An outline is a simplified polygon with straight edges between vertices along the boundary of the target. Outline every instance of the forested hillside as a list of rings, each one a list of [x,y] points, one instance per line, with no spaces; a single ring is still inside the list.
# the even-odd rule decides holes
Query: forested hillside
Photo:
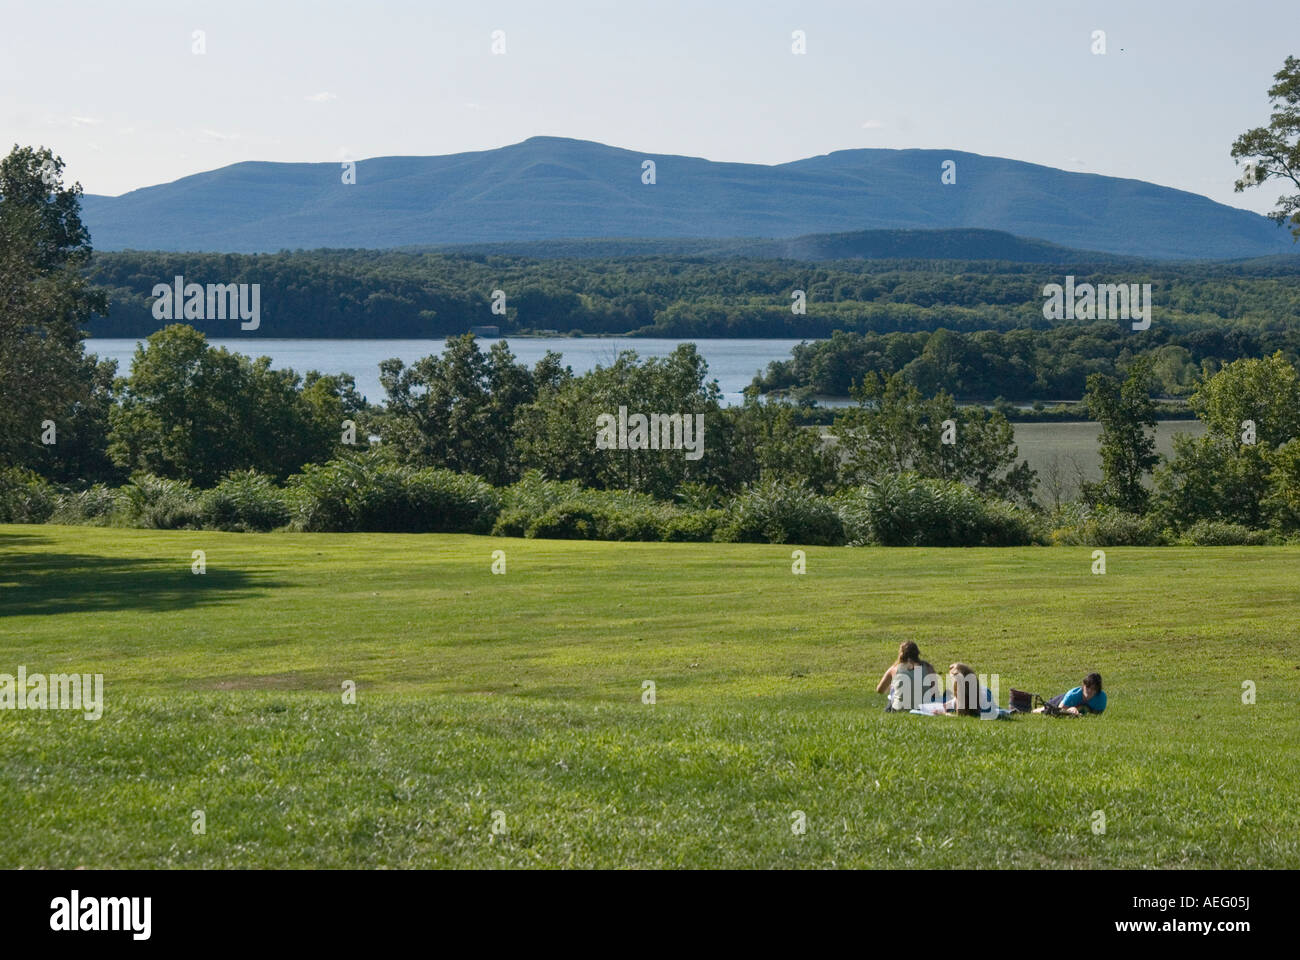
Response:
[[[88,268],[89,279],[109,290],[108,315],[94,317],[89,328],[97,336],[144,336],[166,324],[151,315],[151,290],[181,275],[190,283],[260,283],[262,324],[252,337],[411,338],[452,336],[483,324],[498,325],[503,333],[538,331],[690,337],[829,337],[834,330],[866,332],[969,331],[1045,327],[1043,287],[1071,273],[1079,283],[1151,283],[1156,328],[1235,321],[1258,325],[1300,317],[1300,257],[1259,262],[1187,265],[1079,263],[1070,266],[989,261],[913,260],[840,260],[820,262],[736,257],[665,256],[540,259],[504,255],[346,250],[252,254],[97,253]],[[238,322],[185,318],[208,336],[240,336]],[[491,311],[494,290],[505,293],[505,315]],[[793,312],[795,290],[806,292],[805,313]]]

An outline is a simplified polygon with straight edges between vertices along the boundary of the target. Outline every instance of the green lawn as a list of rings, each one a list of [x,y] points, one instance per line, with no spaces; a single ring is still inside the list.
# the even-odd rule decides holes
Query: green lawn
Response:
[[[791,575],[790,547],[711,544],[607,544],[453,536],[236,534],[0,525],[0,673],[80,671],[105,675],[105,715],[95,722],[69,712],[0,711],[0,867],[619,866],[801,867],[866,866],[1300,867],[1300,737],[1299,550],[1282,548],[1107,549],[1107,575],[1092,575],[1091,548],[976,550],[808,548],[807,575]],[[1074,721],[1025,716],[1009,722],[885,715],[873,686],[904,638],[914,638],[936,666],[961,658],[1010,686],[1051,695],[1099,669],[1112,699],[1106,716]],[[491,574],[492,551],[506,551],[507,574]],[[194,549],[206,551],[207,574],[190,573]],[[1256,684],[1258,703],[1242,704],[1243,680]],[[357,683],[357,704],[343,704],[343,681]],[[645,680],[656,683],[656,704],[641,703]],[[192,811],[205,814],[206,834],[191,831]],[[806,833],[791,832],[795,810],[806,815]]]

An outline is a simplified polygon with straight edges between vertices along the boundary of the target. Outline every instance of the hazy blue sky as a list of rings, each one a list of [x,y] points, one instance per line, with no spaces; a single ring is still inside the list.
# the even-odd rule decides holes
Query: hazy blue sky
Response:
[[[1300,6],[1293,0],[1071,2],[1059,0],[840,2],[543,2],[276,2],[0,2],[0,127],[5,143],[49,144],[89,192],[113,194],[246,159],[304,161],[447,153],[496,147],[541,134],[584,138],[647,152],[687,154],[717,160],[777,163],[855,146],[951,148],[1036,162],[1071,170],[1138,178],[1201,193],[1226,203],[1267,212],[1280,191],[1270,186],[1234,196],[1230,143],[1239,132],[1268,121],[1266,90],[1287,54],[1300,54]],[[807,55],[791,54],[791,32],[806,31]],[[1106,30],[1107,54],[1090,53],[1093,30]],[[492,31],[505,30],[506,55],[491,54]],[[206,31],[206,54],[191,53],[195,29]]]

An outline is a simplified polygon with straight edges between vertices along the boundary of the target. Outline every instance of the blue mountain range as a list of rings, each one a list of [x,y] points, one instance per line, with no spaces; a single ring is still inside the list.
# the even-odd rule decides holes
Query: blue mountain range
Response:
[[[86,195],[82,208],[95,248],[249,253],[326,247],[373,248],[528,242],[583,238],[792,238],[815,233],[966,228],[994,231],[1083,250],[1159,259],[1230,259],[1295,252],[1290,233],[1261,215],[1217,203],[1203,196],[1138,180],[1115,178],[950,150],[851,149],[777,165],[714,162],[699,158],[642,153],[574,139],[537,137],[503,148],[441,156],[375,158],[356,162],[355,184],[344,184],[341,163],[242,162],[114,197]],[[945,161],[953,161],[954,184],[941,182]],[[654,161],[654,184],[643,182],[646,160]]]

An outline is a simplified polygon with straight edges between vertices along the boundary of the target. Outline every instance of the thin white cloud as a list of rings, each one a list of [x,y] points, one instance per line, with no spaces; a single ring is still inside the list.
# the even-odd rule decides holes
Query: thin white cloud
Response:
[[[338,99],[336,95],[327,91],[323,91],[303,97],[305,100],[311,102],[326,102]]]
[[[66,126],[77,127],[99,125],[102,121],[98,118],[74,115],[66,117],[48,117],[46,121],[48,125],[55,126]]]
[[[200,138],[204,140],[224,142],[242,139],[242,135],[238,133],[234,133],[228,134],[206,128],[199,131]]]
[[[868,120],[862,124],[862,129],[880,129],[884,127],[884,122],[877,120]]]

